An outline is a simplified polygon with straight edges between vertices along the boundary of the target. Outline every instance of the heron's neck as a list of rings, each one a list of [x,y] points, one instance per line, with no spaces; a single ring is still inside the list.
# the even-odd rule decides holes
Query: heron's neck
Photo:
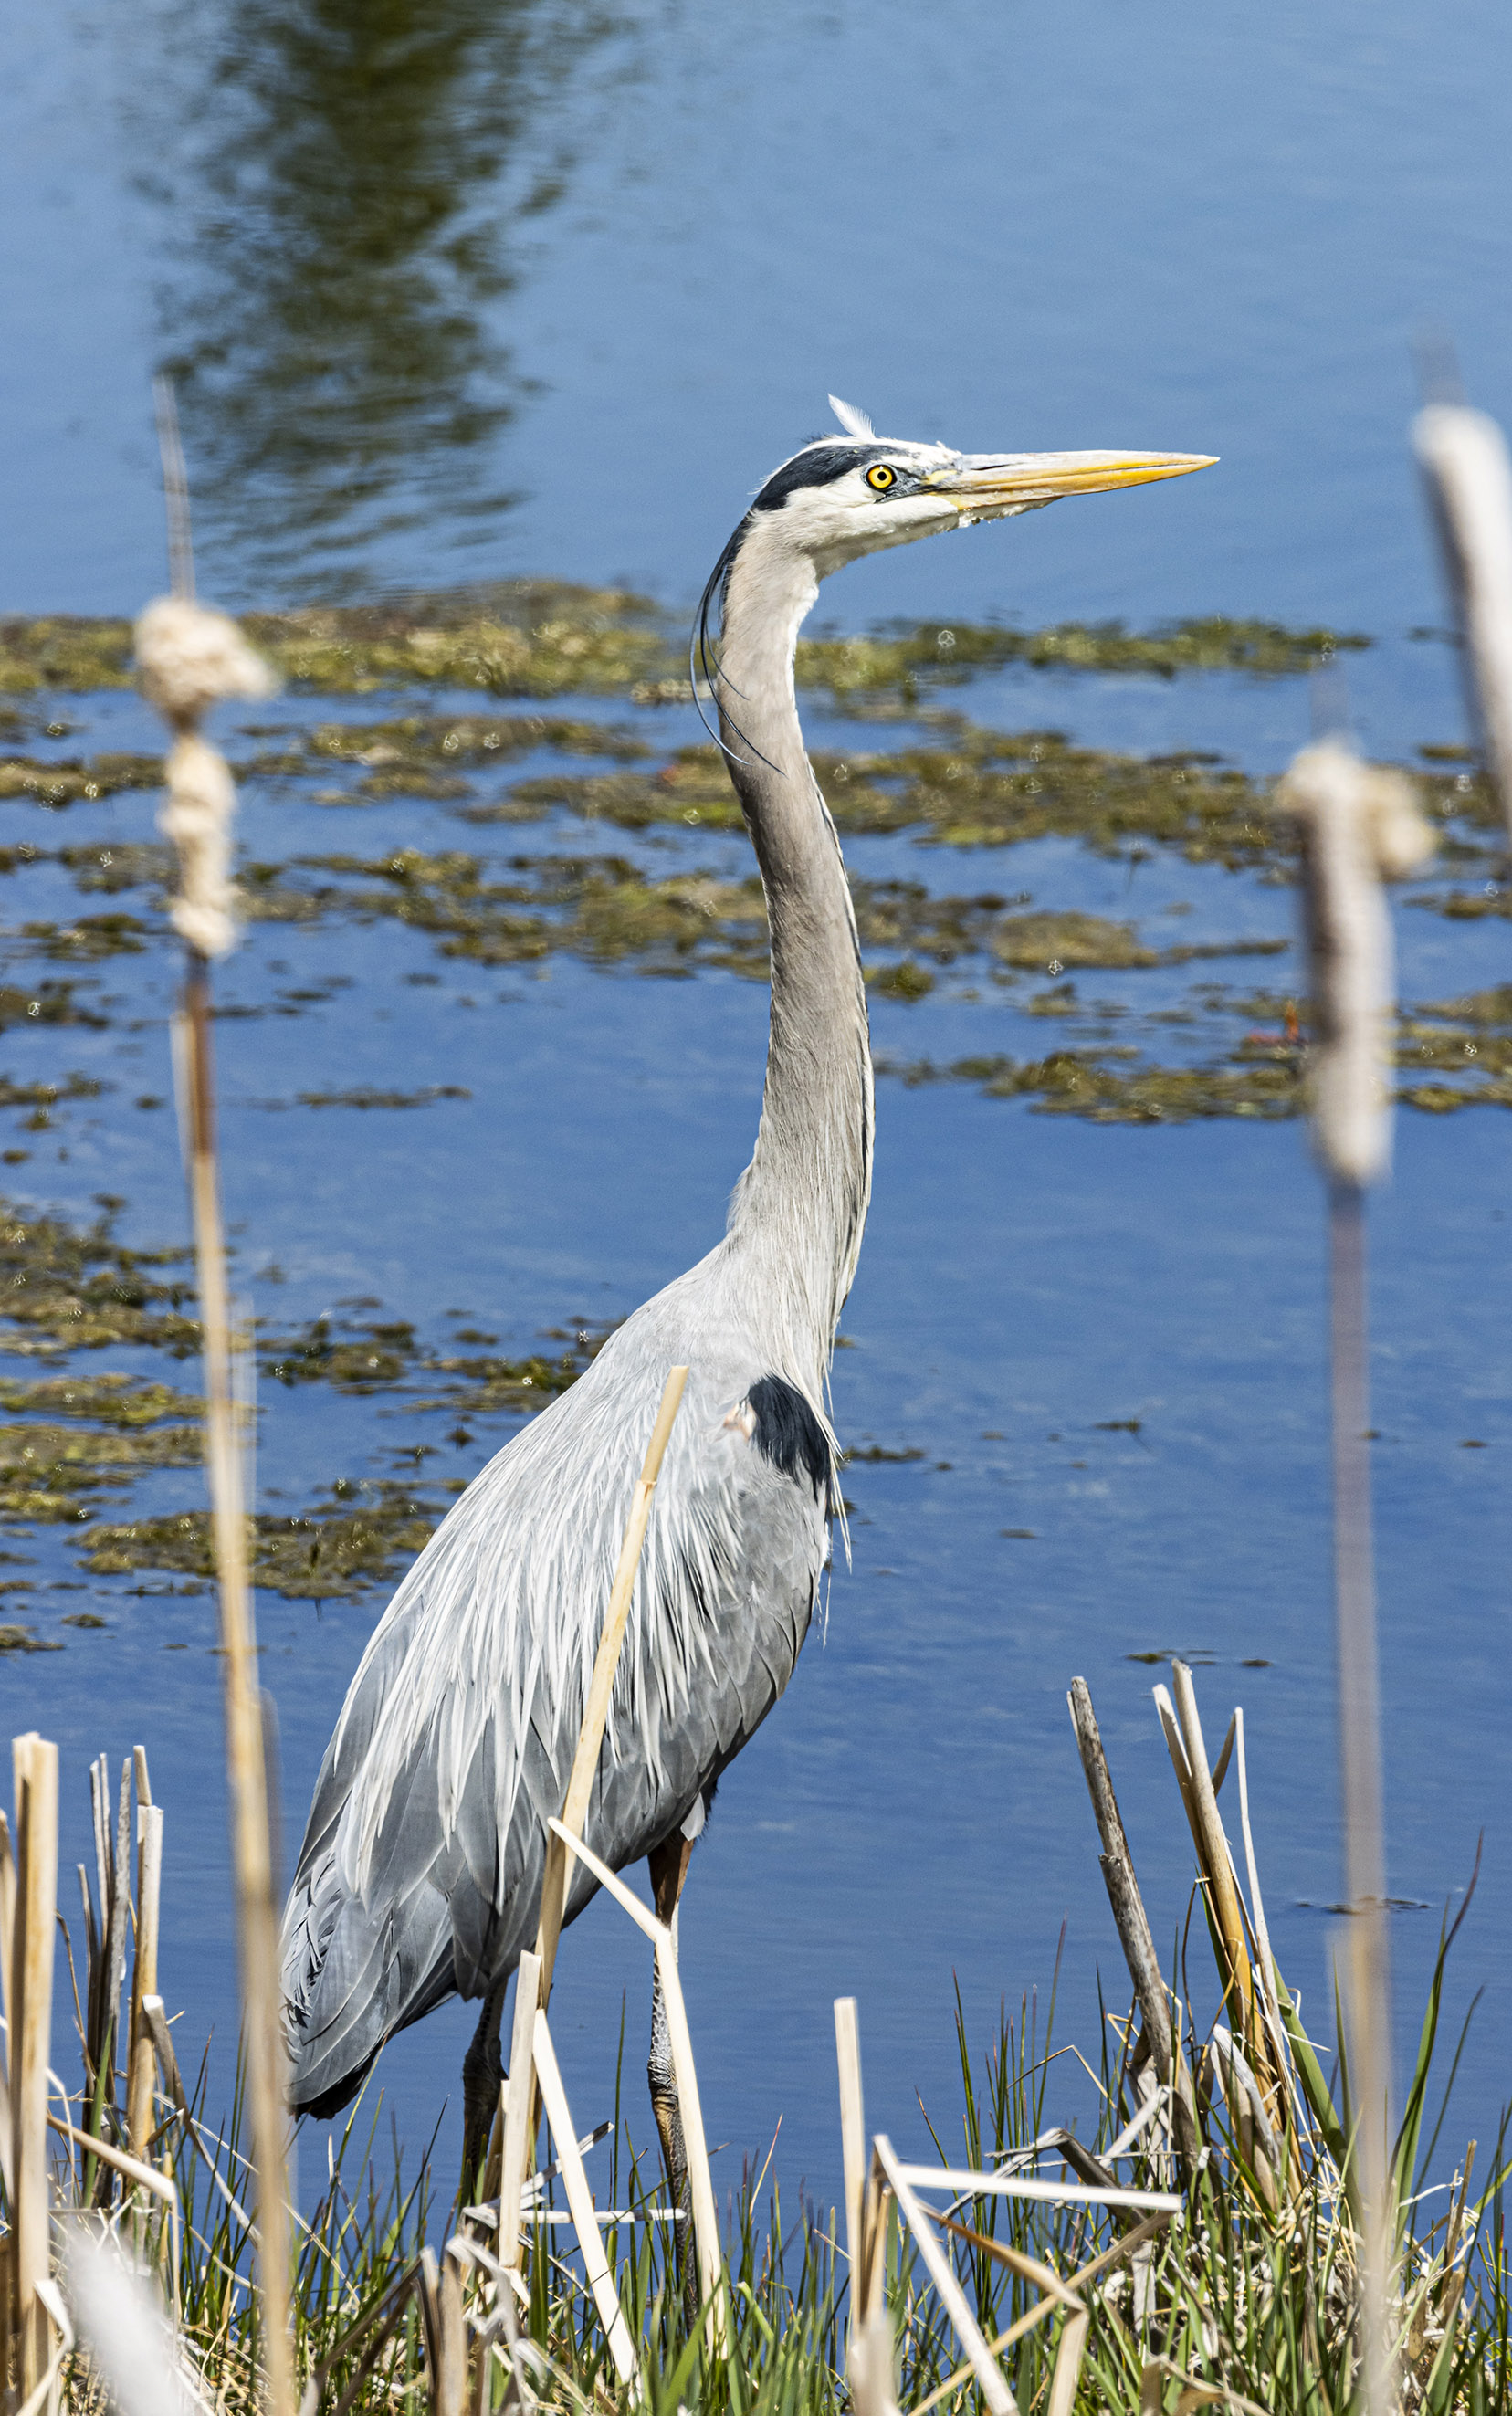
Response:
[[[855,1268],[869,1195],[873,1108],[866,1001],[854,919],[836,832],[807,758],[794,694],[794,656],[798,628],[816,598],[818,582],[812,566],[757,523],[735,558],[725,598],[718,695],[730,768],[760,864],[770,929],[771,1012],[764,1104],[755,1154],[736,1191],[731,1217],[731,1246],[760,1256],[764,1294],[777,1305],[794,1376],[813,1395],[827,1367],[835,1328]]]

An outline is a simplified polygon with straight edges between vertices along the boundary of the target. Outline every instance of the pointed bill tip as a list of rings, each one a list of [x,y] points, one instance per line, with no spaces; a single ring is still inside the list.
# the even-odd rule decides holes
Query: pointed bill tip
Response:
[[[1218,457],[1173,453],[1101,451],[968,457],[930,482],[973,513],[1022,509],[1071,494],[1096,493],[1182,476],[1215,464]]]

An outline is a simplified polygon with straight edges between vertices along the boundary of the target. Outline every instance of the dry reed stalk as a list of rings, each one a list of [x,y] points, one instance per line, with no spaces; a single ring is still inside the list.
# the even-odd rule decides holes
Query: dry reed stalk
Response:
[[[1187,1752],[1192,1803],[1199,1821],[1198,1843],[1229,1974],[1226,1992],[1232,2014],[1265,2097],[1268,2117],[1278,2129],[1285,2065],[1276,2066],[1262,1998],[1257,1997],[1230,1845],[1217,1809],[1216,1789],[1208,1765],[1199,1710],[1189,1669],[1177,1659],[1172,1665],[1177,1711]]]
[[[556,2138],[562,2174],[585,2273],[620,2380],[627,2384],[637,2372],[634,2347],[604,2251],[586,2172],[577,2147],[575,2130],[544,2011],[537,2009],[534,2022],[533,2046],[536,2069],[549,2122]]]
[[[441,2265],[437,2295],[436,2362],[432,2374],[432,2416],[463,2416],[467,2378],[467,2337],[462,2298],[462,2265],[449,2242]]]
[[[1172,2218],[1164,2212],[1145,2218],[1064,2280],[1056,2276],[1058,2287],[1076,2297],[1079,2304],[1084,2303],[1080,2295],[1089,2283],[1145,2247]],[[1047,2295],[987,2344],[994,2358],[1047,2318],[1060,2302]],[[927,2416],[927,2412],[972,2378],[973,2369],[969,2363],[961,2365],[911,2409],[910,2416]],[[1003,2243],[941,2216],[944,2227],[995,2260],[1008,2262],[1012,2255]]]
[[[256,2177],[261,2330],[269,2416],[294,2416],[294,2377],[290,2336],[285,2102],[280,1982],[263,1721],[259,1693],[220,1198],[209,976],[210,961],[234,944],[234,891],[229,880],[230,829],[235,796],[224,760],[198,734],[204,715],[219,697],[268,693],[270,676],[230,621],[194,605],[185,485],[171,390],[159,387],[158,410],[176,595],[146,609],[136,626],[141,687],[174,733],[167,763],[168,800],[159,822],[178,851],[180,885],[170,914],[187,944],[186,985],[174,1033],[175,1074],[191,1203],[203,1337],[205,1450],[219,1588],[227,1758],[249,2106]]]
[[[872,2156],[862,2202],[860,2270],[858,2283],[862,2318],[868,2325],[885,2310],[887,2242],[893,2198],[873,2140]]]
[[[1356,2125],[1354,2170],[1361,2222],[1362,2365],[1367,2416],[1386,2416],[1395,2397],[1388,2324],[1393,2227],[1387,2196],[1391,2035],[1378,1665],[1368,1456],[1368,1323],[1365,1253],[1365,1187],[1387,1169],[1390,1146],[1389,1105],[1383,1077],[1395,1011],[1392,944],[1382,883],[1416,868],[1434,843],[1405,778],[1364,765],[1344,747],[1327,743],[1303,750],[1278,789],[1277,805],[1299,823],[1316,1062],[1312,1102],[1315,1148],[1329,1183],[1331,1399],[1340,1770],[1350,1931],[1345,1993]]]
[[[847,2362],[847,2376],[854,2416],[900,2416],[896,2393],[894,2333],[891,2318],[885,2308],[853,2317]],[[973,2370],[969,2365],[964,2372],[969,2380]]]
[[[1472,716],[1480,730],[1489,776],[1512,839],[1512,470],[1503,431],[1492,418],[1461,404],[1438,403],[1422,410],[1414,424],[1414,445],[1428,488],[1461,639],[1462,667]]]
[[[1177,2040],[1173,2053],[1171,1997],[1165,1988],[1086,1681],[1075,1677],[1067,1699],[1101,1843],[1100,1865],[1158,2081],[1172,2092],[1173,2139],[1183,2169],[1190,2177],[1202,2147],[1187,2065]]]
[[[847,2250],[851,2273],[851,2330],[854,2337],[857,2313],[862,2223],[862,2205],[866,2176],[866,2137],[856,1999],[844,1997],[834,2001],[845,2200]]]
[[[128,2135],[134,2155],[144,2156],[153,2129],[155,2048],[144,2015],[144,1998],[157,1995],[163,1812],[147,1801],[139,1804],[138,1882],[136,1940],[130,2016],[128,2091]]]
[[[585,1824],[641,1556],[661,1464],[688,1378],[688,1368],[683,1365],[669,1371],[631,1503],[582,1717],[579,1740],[560,1818],[564,1828],[580,1836]],[[541,1966],[541,2005],[548,2004],[566,1900],[567,1854],[560,1836],[549,1840],[536,1948]]]
[[[27,2401],[39,2392],[50,2365],[52,2318],[46,2303],[51,2264],[47,2125],[47,2102],[56,1904],[58,1807],[57,1748],[34,1732],[12,1741],[16,1826],[16,1900],[8,2010],[13,2178],[11,2261],[12,2329],[21,2393]]]
[[[659,1922],[613,1872],[558,1820],[550,1825],[567,1851],[582,1863],[653,1943],[660,1980],[687,2154],[701,2292],[705,2307],[705,2326],[711,2352],[722,2346],[725,2331],[720,2239],[693,2053],[672,1927]]]
[[[534,2017],[540,2002],[540,1960],[533,1952],[525,1949],[517,1967],[511,2049],[505,2104],[501,2168],[499,2221],[499,2260],[507,2270],[512,2270],[520,2260],[522,2245],[522,2200],[533,2140],[535,2095],[533,2063]]]
[[[561,1814],[564,1825],[576,1835],[585,1824],[657,1483],[688,1373],[688,1366],[673,1366],[666,1378],[625,1529]],[[567,1860],[563,1842],[552,1834],[548,1840],[534,1960],[537,1964],[537,1999],[525,2006],[528,2013],[548,2006],[566,1902]],[[522,2182],[536,2129],[537,2099],[526,2059],[529,2101],[521,2123],[526,2163],[520,2167]],[[491,2142],[485,2172],[491,2174],[497,2154],[502,2184],[504,2142]],[[515,2029],[519,2035],[522,1982],[517,1969]],[[464,2189],[474,2177],[463,2175]],[[517,2235],[516,2259],[522,2243]]]
[[[945,2188],[961,2199],[985,2196],[1000,2196],[1055,2205],[1099,2205],[1145,2210],[1169,2214],[1180,2212],[1184,2200],[1176,2193],[1128,2188],[1106,2182],[1062,2182],[1005,2172],[907,2164],[896,2165],[897,2169],[914,2188]],[[890,2185],[894,2181],[894,2166],[886,2167]]]
[[[939,2299],[956,2329],[990,2416],[1019,2416],[1016,2400],[974,2317],[953,2268],[933,2235],[927,2214],[915,2196],[907,2174],[885,2135],[877,2134],[874,2142],[875,2156],[892,2192],[900,2215],[908,2225]]]

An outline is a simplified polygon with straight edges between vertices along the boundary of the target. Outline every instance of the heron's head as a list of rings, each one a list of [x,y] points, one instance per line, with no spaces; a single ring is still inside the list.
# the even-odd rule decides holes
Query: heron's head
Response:
[[[1094,493],[1175,477],[1209,465],[1212,457],[1150,451],[970,455],[938,445],[877,438],[864,415],[830,397],[842,433],[815,438],[781,465],[760,490],[727,551],[727,566],[750,536],[808,557],[818,578],[869,552],[982,521],[1017,516],[1066,495]]]

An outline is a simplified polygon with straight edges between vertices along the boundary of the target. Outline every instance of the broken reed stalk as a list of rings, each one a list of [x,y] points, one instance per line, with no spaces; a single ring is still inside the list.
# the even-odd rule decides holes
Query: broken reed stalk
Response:
[[[286,2125],[280,1994],[262,1709],[258,1688],[241,1448],[221,1214],[211,1024],[210,962],[235,944],[234,892],[229,874],[234,793],[225,760],[199,734],[204,715],[218,698],[266,694],[271,678],[230,621],[193,603],[184,476],[171,388],[160,383],[158,402],[175,595],[148,607],[136,626],[141,687],[174,732],[166,766],[168,795],[159,823],[178,849],[180,881],[170,914],[187,945],[187,971],[174,1049],[193,1222],[205,1395],[204,1437],[219,1593],[235,1902],[249,2111],[256,2172],[262,2345],[270,2416],[294,2416],[294,2377],[289,2325],[289,2240],[286,2203]]]
[[[851,2276],[851,2335],[854,2342],[856,2333],[859,2299],[864,2188],[866,2180],[866,2137],[856,1999],[848,1997],[834,2001],[845,2201],[847,2251]]]
[[[149,1801],[139,1805],[138,1880],[136,1946],[131,2002],[128,2089],[128,2135],[132,2153],[144,2157],[155,2126],[153,2120],[155,2046],[144,2013],[144,1999],[157,1994],[163,1812]]]
[[[1368,2416],[1385,2416],[1395,2398],[1389,2318],[1393,2227],[1387,2200],[1391,2032],[1378,1667],[1368,1457],[1368,1324],[1365,1257],[1365,1190],[1390,1163],[1388,1075],[1395,1007],[1392,943],[1382,882],[1417,868],[1434,844],[1405,778],[1363,764],[1345,746],[1326,741],[1298,754],[1278,792],[1277,805],[1299,824],[1311,994],[1311,1101],[1315,1149],[1328,1183],[1336,1613],[1340,1769],[1350,1936],[1345,1991],[1355,2117],[1353,2162],[1362,2232],[1361,2357]]]
[[[705,2307],[705,2331],[711,2353],[723,2346],[725,2322],[721,2245],[695,2065],[672,1925],[663,1923],[635,1896],[624,1881],[559,1820],[550,1825],[566,1850],[582,1863],[653,1943],[663,1996],[675,2083],[684,2133],[702,2299]]]
[[[689,1371],[681,1365],[668,1374],[631,1502],[560,1818],[564,1827],[579,1836],[584,1828],[606,1726],[640,1561],[660,1468]],[[541,1965],[540,2003],[548,2004],[566,1900],[568,1851],[555,1835],[549,1837],[536,1950]]]
[[[1172,2093],[1172,2128],[1178,2157],[1188,2179],[1195,2169],[1201,2144],[1189,2072],[1178,2040],[1173,2053],[1172,2001],[1163,1982],[1086,1680],[1076,1677],[1067,1699],[1101,1843],[1100,1865],[1157,2078]]]
[[[8,2321],[21,2397],[26,2402],[41,2388],[51,2363],[51,2320],[47,2305],[51,2271],[47,2099],[55,1927],[58,1821],[58,1768],[56,1745],[30,1732],[12,1743],[16,1823],[13,1932],[7,1999],[12,2227],[8,2242]]]
[[[264,2312],[263,2345],[271,2416],[289,2416],[295,2402],[289,2324],[285,2085],[278,1947],[262,1713],[258,1685],[240,1448],[231,1367],[231,1332],[220,1216],[207,960],[192,950],[184,997],[190,1170],[205,1380],[205,1439],[219,1595],[225,1718],[249,2098],[257,2181],[259,2278]]]
[[[1459,628],[1468,703],[1482,740],[1488,773],[1512,841],[1512,469],[1503,430],[1489,416],[1460,404],[1436,403],[1422,410],[1414,424],[1414,446],[1427,486]]]
[[[672,1367],[665,1382],[625,1529],[561,1814],[562,1825],[577,1836],[585,1824],[656,1487],[689,1370],[685,1365]],[[559,1835],[549,1833],[534,1956],[536,1997],[525,2005],[528,2012],[548,2007],[566,1903],[568,1853]],[[525,2179],[538,2117],[538,2096],[527,2050],[525,2101],[511,2152],[507,2136],[491,2145],[486,2172],[500,2171],[502,2192],[506,2164]],[[517,2053],[522,2039],[528,2051],[531,2031],[522,2029],[521,2012],[525,1957],[516,1972],[514,2039]],[[501,2208],[501,2229],[514,2226],[514,2263],[523,2248],[517,2207],[510,2215]],[[515,2123],[515,2091],[506,2098],[505,2125]]]

